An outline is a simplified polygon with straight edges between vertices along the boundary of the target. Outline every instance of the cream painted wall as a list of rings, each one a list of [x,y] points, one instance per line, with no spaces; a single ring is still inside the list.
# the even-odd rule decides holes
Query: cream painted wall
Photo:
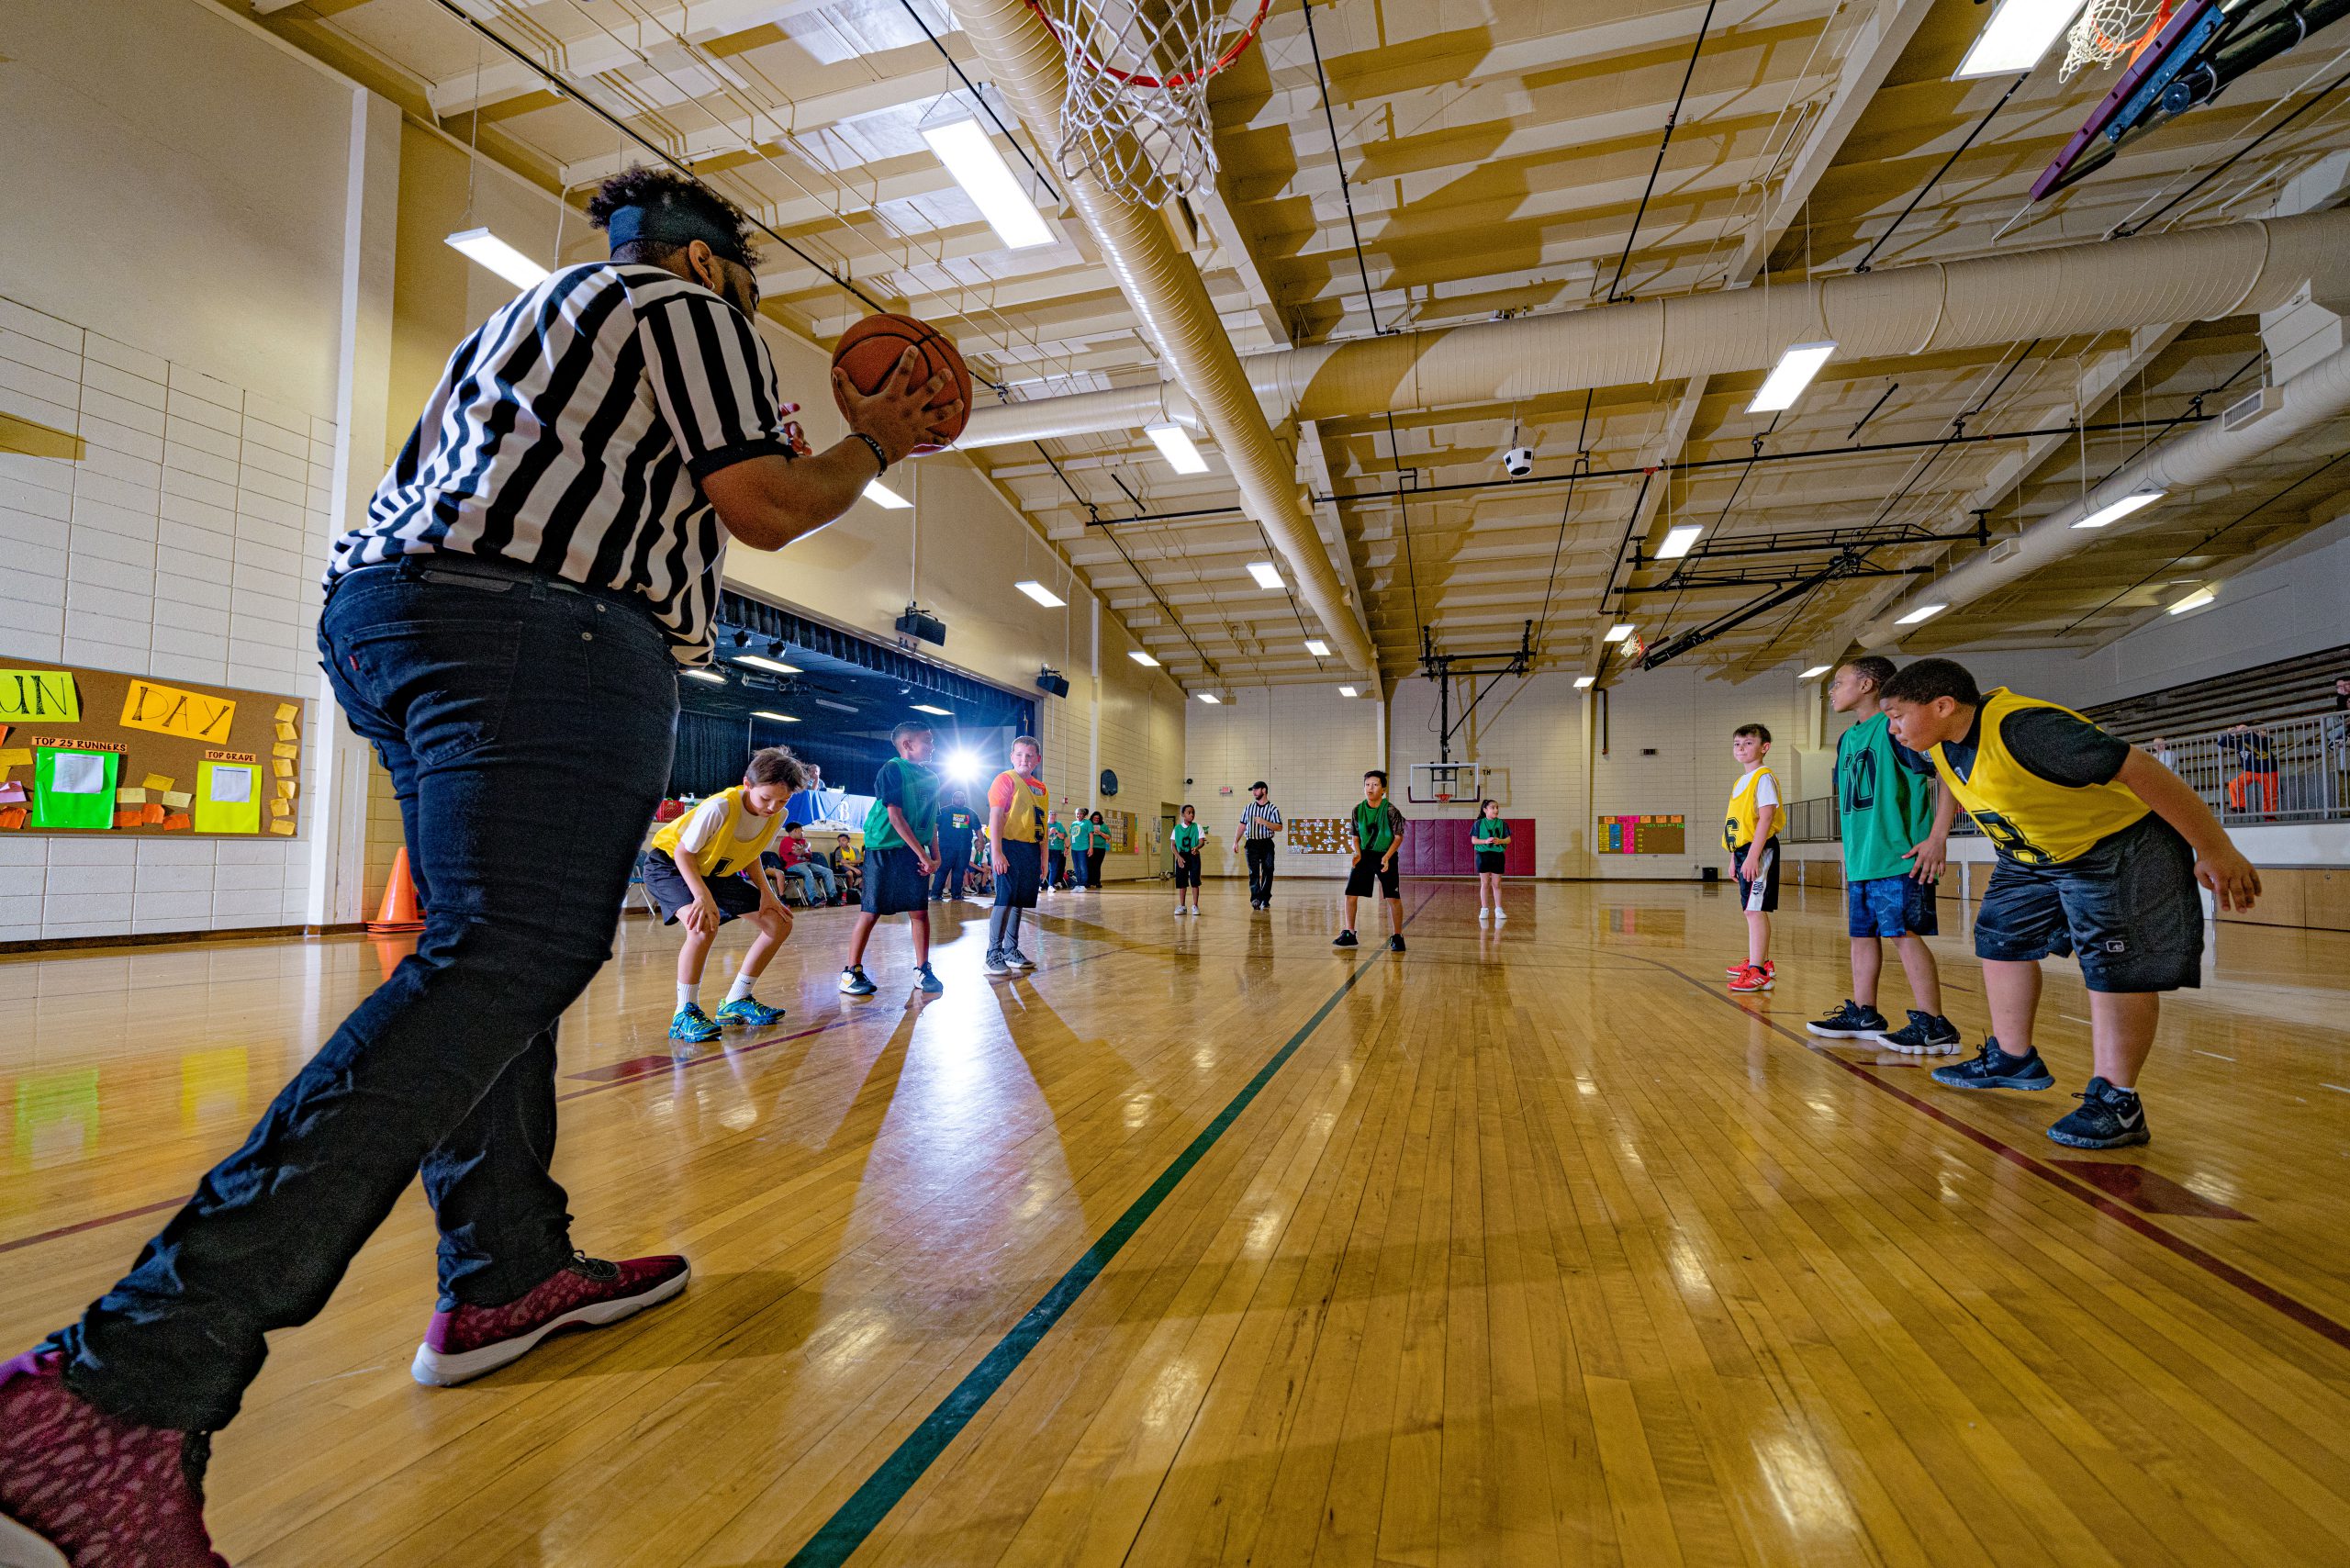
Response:
[[[0,51],[0,277],[20,303],[319,419],[333,418],[351,90],[284,46],[197,0],[10,0]]]
[[[1205,874],[1246,877],[1245,860],[1228,851],[1252,782],[1262,778],[1270,786],[1270,800],[1288,818],[1344,815],[1360,797],[1362,771],[1381,765],[1380,705],[1376,700],[1341,698],[1334,684],[1234,689],[1220,707],[1192,704],[1186,725],[1186,771],[1192,781],[1185,796],[1209,831],[1203,861]],[[1277,842],[1276,878],[1343,878],[1348,868],[1344,856],[1294,853],[1284,839]]]

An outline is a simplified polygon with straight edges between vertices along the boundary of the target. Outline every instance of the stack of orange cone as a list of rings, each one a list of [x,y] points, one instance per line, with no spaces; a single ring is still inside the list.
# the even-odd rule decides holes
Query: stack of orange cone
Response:
[[[420,932],[424,928],[425,923],[409,870],[408,852],[404,846],[397,852],[385,894],[376,919],[366,924],[368,931],[375,935]]]

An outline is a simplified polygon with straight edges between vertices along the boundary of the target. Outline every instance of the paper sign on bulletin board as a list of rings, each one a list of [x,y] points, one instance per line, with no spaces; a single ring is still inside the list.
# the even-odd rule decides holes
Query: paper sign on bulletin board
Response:
[[[1291,852],[1308,854],[1338,854],[1348,852],[1347,832],[1350,823],[1347,818],[1302,817],[1290,820],[1286,834]]]
[[[302,767],[304,705],[283,695],[218,688],[177,678],[167,668],[145,675],[24,661],[0,648],[0,834],[118,833],[133,835],[295,835]]]

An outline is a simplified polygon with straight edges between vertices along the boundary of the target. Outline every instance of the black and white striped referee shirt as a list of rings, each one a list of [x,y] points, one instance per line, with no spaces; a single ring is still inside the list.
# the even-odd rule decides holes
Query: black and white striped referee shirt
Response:
[[[596,588],[642,596],[670,636],[680,663],[706,662],[727,535],[697,480],[752,456],[789,453],[775,367],[751,322],[717,295],[656,266],[596,263],[558,271],[495,314],[455,350],[401,454],[373,497],[365,523],[335,542],[326,583],[358,566],[437,551],[491,556]]]

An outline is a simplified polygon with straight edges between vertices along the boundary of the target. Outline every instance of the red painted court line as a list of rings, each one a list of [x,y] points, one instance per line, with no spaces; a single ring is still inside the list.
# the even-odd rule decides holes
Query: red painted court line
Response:
[[[860,1014],[842,1014],[823,1024],[683,1060],[668,1058],[640,1058],[613,1066],[621,1070],[650,1062],[643,1070],[614,1076],[588,1087],[557,1095],[558,1103],[653,1078],[669,1071],[688,1070],[822,1034],[857,1021]]]
[[[2250,1222],[2254,1216],[2211,1200],[2157,1171],[2126,1162],[2058,1158],[2051,1162],[2072,1176],[2099,1189],[2143,1213],[2244,1222]]]
[[[188,1201],[190,1194],[174,1197],[138,1207],[72,1224],[28,1236],[0,1242],[0,1254],[107,1226],[118,1222],[180,1207]]]
[[[2053,1166],[1960,1119],[1883,1079],[1865,1067],[1838,1056],[1764,1015],[1752,1012],[1674,967],[1651,959],[1639,959],[1680,977],[1699,991],[1802,1046],[1808,1053],[1832,1063],[2002,1159],[2044,1180],[2058,1190],[2092,1207],[2337,1346],[2350,1351],[2350,1327],[2154,1223],[2103,1193],[2085,1185]]]

